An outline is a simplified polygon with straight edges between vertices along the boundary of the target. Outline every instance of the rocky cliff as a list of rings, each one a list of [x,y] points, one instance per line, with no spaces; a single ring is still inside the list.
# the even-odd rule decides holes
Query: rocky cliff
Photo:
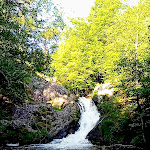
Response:
[[[27,102],[20,105],[14,106],[11,107],[12,111],[12,117],[11,115],[9,119],[4,119],[0,120],[0,137],[1,141],[0,144],[3,145],[10,143],[18,143],[21,145],[39,143],[45,143],[49,142],[54,138],[61,138],[67,135],[67,134],[75,132],[77,124],[79,117],[79,109],[75,101],[74,102],[75,97],[71,96],[73,97],[68,96],[68,91],[63,87],[55,83],[44,82],[42,81],[37,84],[37,81],[35,81],[36,86],[32,84],[33,93],[33,97],[34,101],[32,102]],[[41,84],[38,86],[36,85]]]

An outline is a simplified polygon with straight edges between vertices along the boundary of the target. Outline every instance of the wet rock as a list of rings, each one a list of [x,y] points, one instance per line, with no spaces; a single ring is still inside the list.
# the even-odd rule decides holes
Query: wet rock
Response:
[[[65,128],[65,130],[68,130],[70,125],[74,120],[74,114],[76,114],[79,109],[77,105],[78,104],[73,103],[75,104],[69,104],[61,111],[56,111],[55,116],[54,114],[55,118],[55,122],[54,120],[51,125],[53,129],[52,131],[51,129],[50,133],[49,131],[50,135],[54,136],[60,132],[61,130]]]
[[[100,150],[142,150],[142,148],[139,148],[135,146],[131,145],[127,145],[117,144],[113,144],[115,145],[105,146],[98,147],[99,149]]]
[[[101,131],[99,131],[99,124],[97,124],[95,128],[89,132],[86,138],[91,141],[92,144],[97,145],[105,145],[106,143],[104,139]]]
[[[55,136],[51,138],[54,139],[61,139],[67,135],[66,131],[67,130],[63,129]]]
[[[101,96],[96,96],[91,99],[94,101],[95,105],[96,105],[101,102],[101,100],[104,98]]]

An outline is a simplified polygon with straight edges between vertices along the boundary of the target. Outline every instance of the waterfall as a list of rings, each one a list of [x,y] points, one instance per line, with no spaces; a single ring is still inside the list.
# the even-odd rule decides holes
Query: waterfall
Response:
[[[91,99],[87,99],[83,97],[80,97],[78,103],[80,108],[81,116],[79,122],[80,126],[78,130],[73,134],[68,135],[66,138],[60,139],[56,139],[54,140],[50,143],[46,144],[42,144],[45,148],[50,149],[63,150],[80,149],[85,149],[93,146],[91,142],[86,139],[86,137],[88,134],[95,126],[98,122],[100,117],[100,115],[98,112],[97,108],[94,103]]]

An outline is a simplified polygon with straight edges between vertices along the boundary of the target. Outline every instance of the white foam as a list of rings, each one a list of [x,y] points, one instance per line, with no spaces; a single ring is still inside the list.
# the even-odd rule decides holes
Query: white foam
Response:
[[[71,134],[66,137],[67,138],[60,139],[56,139],[50,143],[46,144],[43,144],[43,146],[47,148],[58,149],[64,149],[62,150],[69,149],[81,149],[93,146],[90,141],[89,142],[87,138],[86,140],[86,137],[90,131],[94,128],[98,121],[99,121],[100,115],[98,112],[97,108],[94,103],[93,103],[91,99],[86,99],[85,97],[81,97],[80,99],[79,97],[79,103],[81,115],[81,117],[79,121],[80,126],[78,130],[78,131],[75,132],[75,134]]]

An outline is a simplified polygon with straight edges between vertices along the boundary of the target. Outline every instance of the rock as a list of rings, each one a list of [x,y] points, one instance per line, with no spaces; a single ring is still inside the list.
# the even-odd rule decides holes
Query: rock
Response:
[[[101,150],[142,150],[142,148],[139,148],[135,146],[131,145],[127,145],[117,144],[113,144],[115,145],[106,146],[102,146],[98,148]]]
[[[57,135],[52,138],[53,139],[61,139],[67,135],[66,130],[64,129],[62,129]]]
[[[4,126],[8,126],[10,123],[10,121],[6,120],[0,120],[0,124],[2,124]]]
[[[74,102],[67,103],[61,111],[55,111],[51,104],[48,104],[40,102],[33,102],[30,104],[25,104],[17,106],[14,109],[14,113],[11,121],[3,120],[0,121],[1,124],[6,126],[5,132],[15,133],[16,131],[16,138],[19,134],[19,137],[13,142],[17,142],[18,139],[19,139],[20,144],[30,144],[33,142],[42,142],[40,143],[50,142],[55,136],[59,137],[63,137],[72,132],[73,133],[75,129],[72,129],[76,127],[71,124],[75,124],[74,116],[79,110],[79,109],[76,103]],[[1,136],[5,138],[3,142],[4,144],[11,142],[12,138],[7,139],[7,136]],[[33,138],[35,139],[31,140],[26,139],[27,135],[35,137]],[[36,139],[34,134],[39,135],[40,133],[40,139]],[[42,139],[45,139],[41,141],[38,141]],[[42,131],[44,132],[38,132],[40,131],[38,130]],[[22,141],[25,139],[27,141]]]
[[[33,93],[33,99],[36,101],[44,101],[46,102],[50,100],[53,100],[57,98],[67,99],[68,97],[68,91],[63,87],[55,83],[44,82],[44,83],[35,89]]]
[[[42,115],[41,118],[41,120],[44,121],[46,120],[46,117],[45,119]]]
[[[56,111],[55,116],[55,121],[53,121],[51,125],[51,126],[55,129],[50,131],[50,135],[54,136],[58,134],[61,130],[65,128],[65,130],[68,130],[70,125],[74,120],[73,116],[77,113],[78,110],[79,112],[79,109],[76,103],[72,104],[71,103],[67,104],[65,108],[61,111]]]
[[[96,96],[98,97],[93,97],[92,100],[94,101],[95,105],[96,105],[101,102],[101,100],[104,98],[101,96]]]
[[[113,94],[114,89],[112,88],[111,87],[111,83],[104,83],[106,84],[102,84],[95,87],[94,92],[97,91],[98,95],[98,96],[107,95],[108,96],[112,96]]]
[[[31,103],[26,103],[14,107],[13,112],[12,120],[10,121],[5,121],[7,120],[0,121],[1,124],[7,126],[4,130],[6,133],[10,131],[11,134],[16,133],[16,137],[17,137],[14,142],[18,142],[19,139],[19,143],[23,145],[23,144],[40,143],[50,142],[53,138],[57,136],[59,137],[63,137],[70,133],[71,133],[75,132],[77,123],[79,116],[76,114],[79,114],[79,108],[77,104],[74,100],[75,96],[71,95],[71,97],[68,96],[68,91],[63,87],[55,83],[50,83],[36,78],[32,80],[34,81],[30,87],[34,92],[33,93],[33,97],[35,101]],[[2,136],[4,141],[6,141],[2,143],[10,143],[12,139],[8,139],[8,136],[3,136],[5,134],[1,133],[3,134]],[[76,119],[74,118],[76,115]],[[13,135],[10,136],[13,137]],[[53,108],[56,107],[55,109]]]
[[[37,109],[36,104],[24,104],[19,106],[18,106],[14,108],[14,113],[12,117],[12,122],[11,126],[14,128],[17,128],[23,125],[25,125],[33,123],[35,121],[34,114],[34,113],[38,111],[38,107]]]
[[[46,117],[48,120],[52,120],[52,116],[51,115],[47,115]]]
[[[103,135],[101,131],[99,131],[99,129],[100,123],[98,123],[95,127],[95,128],[91,130],[88,134],[86,138],[91,141],[92,144],[97,145],[105,145],[106,143],[103,137]]]
[[[55,99],[51,101],[52,106],[56,107],[60,109],[61,109],[64,104],[68,103],[66,99],[62,98],[57,98],[59,97],[55,98]]]
[[[41,91],[38,89],[36,89],[33,93],[33,97],[35,101],[42,101],[43,100],[43,96],[42,91]]]

